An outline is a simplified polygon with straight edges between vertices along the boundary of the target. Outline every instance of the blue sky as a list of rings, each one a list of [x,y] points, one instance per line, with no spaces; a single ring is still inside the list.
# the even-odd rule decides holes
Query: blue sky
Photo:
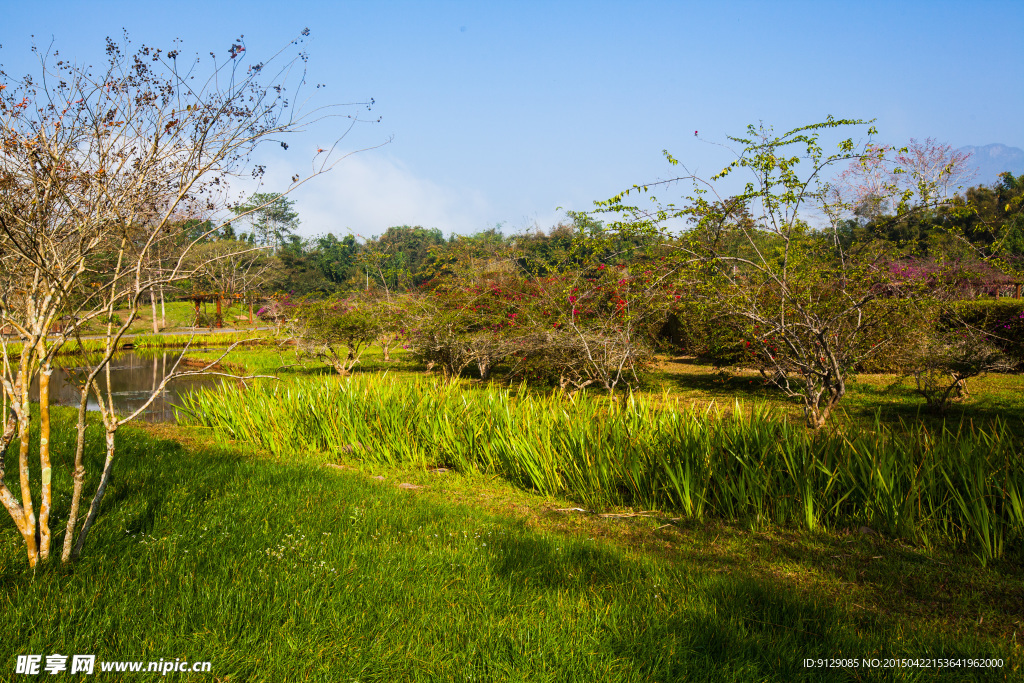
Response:
[[[357,128],[344,144],[364,148],[394,137],[387,146],[350,157],[330,173],[303,186],[294,194],[304,233],[379,234],[391,225],[417,224],[463,234],[502,224],[507,232],[553,225],[565,209],[583,210],[629,186],[673,176],[660,151],[665,148],[701,175],[710,176],[730,160],[725,136],[742,134],[747,124],[763,121],[781,130],[833,116],[876,118],[880,141],[899,144],[931,136],[955,146],[1001,143],[1024,148],[1024,62],[1020,38],[1024,33],[1024,3],[1020,1],[889,2],[367,2],[49,2],[44,10],[6,0],[0,36],[0,63],[13,75],[28,70],[31,34],[41,47],[52,41],[63,56],[100,64],[104,38],[128,30],[134,42],[163,46],[181,37],[183,53],[224,53],[241,33],[251,59],[270,55],[308,26],[309,80],[329,86],[316,93],[322,103],[375,99],[380,123]],[[333,131],[321,128],[292,141],[288,152],[267,150],[271,185],[281,185]],[[682,190],[658,193],[666,201]]]

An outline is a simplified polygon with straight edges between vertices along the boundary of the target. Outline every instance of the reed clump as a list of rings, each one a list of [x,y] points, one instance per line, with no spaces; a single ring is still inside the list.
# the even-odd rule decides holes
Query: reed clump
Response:
[[[873,429],[853,432],[805,430],[761,406],[695,409],[629,396],[618,400],[580,396],[571,402],[558,394],[540,395],[522,390],[467,390],[453,383],[401,382],[384,375],[335,380],[313,379],[244,388],[227,384],[188,395],[179,409],[180,421],[210,427],[229,439],[243,439],[289,460],[313,453],[330,459],[390,465],[447,466],[461,471],[496,474],[541,493],[570,497],[593,509],[630,506],[661,510],[696,519],[715,517],[759,527],[769,524],[801,527],[812,531],[867,526],[881,533],[926,545],[945,540],[970,547],[984,564],[1019,544],[1024,526],[1024,464],[1019,456],[1020,445],[1003,423],[932,430],[920,425],[887,426],[876,420]]]
[[[176,348],[188,345],[194,347],[227,346],[233,344],[260,343],[263,338],[262,333],[242,332],[225,332],[227,333],[191,334],[163,334],[137,335],[126,341],[138,349],[155,348]]]

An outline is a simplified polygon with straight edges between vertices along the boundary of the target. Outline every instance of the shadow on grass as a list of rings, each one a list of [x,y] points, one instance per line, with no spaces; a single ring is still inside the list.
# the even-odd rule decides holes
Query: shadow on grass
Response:
[[[984,399],[952,404],[943,412],[926,405],[923,400],[908,399],[900,402],[892,401],[883,404],[880,400],[868,402],[850,401],[840,407],[850,421],[866,427],[877,422],[899,429],[921,425],[934,432],[938,432],[944,429],[955,433],[979,427],[989,427],[998,420],[1016,437],[1024,437],[1024,414],[1007,411],[1005,407]]]
[[[788,403],[792,402],[781,390],[768,382],[758,375],[738,375],[726,372],[694,374],[659,373],[661,382],[675,391],[687,393],[699,393],[718,400],[726,400],[730,402],[738,399],[743,401],[758,400],[768,400]]]
[[[620,594],[624,602],[607,603],[605,616],[589,647],[611,651],[616,661],[630,661],[628,669],[644,680],[792,680],[809,677],[815,680],[856,680],[853,669],[808,670],[802,661],[806,658],[905,656],[932,656],[956,650],[956,644],[927,635],[899,643],[887,636],[894,625],[866,611],[853,616],[831,596],[797,588],[764,576],[751,576],[740,562],[693,552],[701,561],[667,571],[594,545],[581,545],[580,540],[519,536],[501,540],[490,568],[514,593],[524,596],[539,591],[560,593],[566,602],[593,600],[593,594]],[[961,656],[976,656],[977,644],[962,647]],[[908,654],[908,646],[920,648],[914,655]]]

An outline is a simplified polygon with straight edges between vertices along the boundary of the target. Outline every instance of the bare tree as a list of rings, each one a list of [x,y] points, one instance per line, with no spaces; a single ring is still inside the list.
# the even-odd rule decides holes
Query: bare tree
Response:
[[[933,209],[949,203],[955,194],[976,176],[976,168],[970,165],[971,153],[954,150],[951,145],[938,142],[929,136],[923,143],[912,138],[907,146],[899,148],[887,145],[867,144],[861,155],[844,169],[830,186],[833,202],[852,208],[855,215],[870,220],[889,213],[897,220],[910,213]]]
[[[20,499],[0,475],[0,498],[23,536],[30,566],[49,557],[52,538],[49,519],[53,497],[51,482],[49,383],[55,357],[68,340],[99,327],[104,339],[102,359],[90,369],[80,404],[73,490],[62,558],[67,563],[74,547],[80,552],[88,528],[99,509],[114,460],[116,431],[127,419],[116,416],[110,401],[102,402],[107,454],[99,485],[90,505],[89,521],[72,546],[86,475],[83,454],[87,392],[99,393],[95,384],[150,293],[194,274],[193,250],[215,229],[228,203],[228,181],[244,172],[260,178],[265,168],[254,161],[253,153],[263,142],[280,142],[280,136],[333,116],[347,116],[345,126],[331,136],[339,139],[360,120],[356,113],[339,108],[296,109],[290,87],[304,83],[302,41],[308,31],[266,62],[246,63],[243,41],[235,41],[222,59],[212,53],[209,71],[200,58],[188,59],[177,49],[166,51],[144,46],[127,55],[130,43],[107,40],[105,66],[100,72],[61,58],[56,52],[39,51],[39,74],[18,79],[0,71],[0,327],[11,334],[2,339],[2,383],[5,415],[1,451],[18,439]],[[36,471],[28,461],[31,430],[29,388],[38,377],[40,465]],[[307,178],[293,177],[293,187],[325,171],[342,158],[333,154],[336,142],[321,149]],[[188,232],[177,217],[184,215],[213,219],[206,231]],[[31,483],[35,476],[41,482],[38,506],[32,499]]]
[[[263,283],[270,265],[270,260],[266,251],[269,247],[253,248],[246,243],[233,240],[218,240],[196,246],[187,262],[188,270],[193,273],[191,281],[194,288],[217,298],[218,325],[220,325],[221,301],[225,299],[233,300],[240,298],[251,302],[254,294]]]
[[[845,394],[847,379],[857,366],[898,337],[907,321],[905,300],[918,295],[915,284],[893,276],[890,258],[874,249],[851,254],[840,238],[840,225],[850,214],[893,206],[900,216],[932,209],[949,201],[950,183],[962,177],[963,158],[931,140],[899,150],[841,139],[832,153],[826,153],[820,135],[840,128],[869,125],[870,121],[829,119],[777,135],[767,126],[749,126],[746,136],[728,138],[743,147],[733,162],[708,181],[691,174],[632,188],[598,205],[602,210],[618,212],[627,218],[614,226],[626,234],[661,234],[692,283],[691,294],[731,321],[744,336],[744,343],[769,381],[803,404],[807,426],[819,429]],[[683,206],[655,204],[650,210],[624,204],[625,195],[680,181],[692,182],[694,190]],[[750,173],[743,194],[725,199],[716,191],[717,181],[738,172]],[[666,227],[672,219],[689,219],[693,228],[674,235]],[[837,185],[825,177],[840,162],[850,166]],[[666,152],[670,164],[680,163]]]

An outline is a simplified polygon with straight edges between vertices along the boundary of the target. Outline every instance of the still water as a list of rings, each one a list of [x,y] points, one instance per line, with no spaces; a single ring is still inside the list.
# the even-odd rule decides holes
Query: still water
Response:
[[[122,352],[114,356],[110,364],[110,380],[115,409],[118,415],[126,416],[138,409],[147,400],[181,355],[180,349],[146,353],[131,351]],[[149,422],[173,421],[175,417],[172,405],[177,402],[177,398],[190,390],[219,384],[221,378],[192,376],[172,380],[140,417]],[[54,370],[50,380],[51,404],[75,407],[79,405],[80,395],[76,378],[85,379],[83,369],[74,365],[75,358],[71,356],[59,359],[65,366]],[[102,372],[98,379],[102,392],[106,396],[106,376]],[[94,396],[90,396],[88,410],[99,410]]]

